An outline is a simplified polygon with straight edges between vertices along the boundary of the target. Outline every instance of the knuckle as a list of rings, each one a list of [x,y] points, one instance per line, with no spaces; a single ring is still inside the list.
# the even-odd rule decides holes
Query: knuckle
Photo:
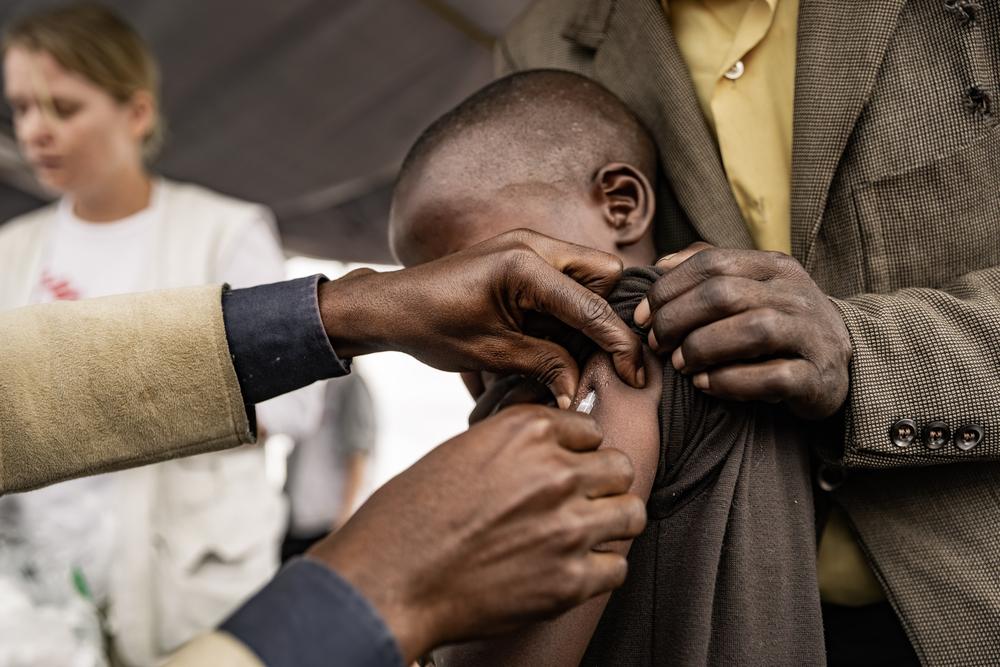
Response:
[[[525,430],[531,439],[537,442],[547,442],[555,439],[555,427],[551,419],[546,415],[537,413],[525,424]]]
[[[530,247],[530,243],[533,234],[528,228],[519,228],[508,231],[504,236],[504,237],[507,242],[513,245],[526,247]]]
[[[603,327],[608,325],[617,317],[608,303],[603,299],[596,295],[589,293],[582,293],[579,297],[582,301],[580,310],[586,322],[599,327]]]
[[[738,255],[731,250],[720,249],[712,247],[699,253],[692,258],[698,260],[694,267],[706,275],[724,275],[732,272],[738,263]]]
[[[686,366],[692,368],[701,366],[712,361],[710,352],[707,348],[706,341],[707,334],[702,330],[696,330],[688,335],[681,344],[681,347]]]
[[[566,560],[563,565],[559,584],[557,588],[559,596],[564,600],[576,602],[582,600],[585,594],[586,584],[586,568],[582,559],[576,558]]]
[[[647,518],[645,503],[638,496],[632,495],[627,496],[623,511],[625,526],[625,534],[632,536],[637,536],[644,530]]]
[[[622,585],[626,580],[628,572],[628,564],[627,559],[623,556],[618,556],[615,560],[611,569],[610,580],[612,587],[616,588]]]
[[[659,277],[649,289],[647,293],[647,298],[650,304],[651,309],[656,309],[667,301],[670,293],[670,285],[666,277]]]
[[[816,305],[814,300],[810,295],[797,291],[789,295],[789,306],[792,313],[804,313],[809,314],[814,312]]]
[[[606,456],[608,457],[607,468],[620,484],[627,488],[634,481],[635,471],[632,461],[625,453],[619,450],[611,448],[612,449],[601,450],[607,452]]]
[[[786,363],[776,367],[769,383],[769,388],[774,394],[785,395],[798,385],[800,381],[795,370],[791,364]]]
[[[518,427],[522,427],[535,420],[544,420],[549,418],[545,410],[541,406],[528,404],[520,404],[511,407],[500,414],[499,419],[503,419]]]
[[[779,275],[788,276],[792,276],[797,274],[804,273],[804,269],[798,261],[793,257],[785,253],[774,251],[769,251],[768,255],[776,270]]]
[[[688,270],[698,275],[707,275],[715,265],[718,260],[718,250],[713,248],[704,250],[695,254],[686,260],[683,265]]]
[[[574,513],[568,512],[563,515],[559,523],[556,534],[562,548],[573,551],[580,550],[589,545],[586,544],[587,533],[585,524],[582,518]]]
[[[529,365],[530,374],[543,384],[548,385],[552,385],[564,369],[564,364],[557,356],[543,352],[538,352]]]
[[[700,292],[700,296],[704,305],[709,311],[714,312],[725,310],[732,300],[734,295],[730,281],[720,277],[714,277],[705,281],[702,285]]]
[[[779,315],[775,310],[768,308],[762,308],[752,312],[747,323],[747,328],[753,341],[760,347],[770,347],[777,342]]]
[[[538,256],[534,249],[519,237],[518,233],[525,230],[514,230],[513,232],[509,232],[512,236],[509,244],[502,253],[502,263],[504,268],[509,274],[516,275],[526,275],[538,260]]]
[[[554,456],[552,462],[554,469],[546,478],[547,495],[558,501],[571,496],[576,492],[580,484],[580,474],[576,467],[567,464],[565,458],[561,456]],[[560,528],[565,528],[569,519],[560,520]]]

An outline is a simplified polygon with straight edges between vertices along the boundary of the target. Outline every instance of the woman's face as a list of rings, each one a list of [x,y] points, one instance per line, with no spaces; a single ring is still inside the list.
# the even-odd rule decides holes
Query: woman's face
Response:
[[[5,96],[13,111],[15,132],[21,151],[42,184],[58,192],[71,194],[99,189],[114,182],[123,169],[142,167],[142,139],[149,130],[150,120],[135,103],[118,103],[110,94],[81,75],[64,69],[49,53],[14,47],[7,50],[4,60]]]

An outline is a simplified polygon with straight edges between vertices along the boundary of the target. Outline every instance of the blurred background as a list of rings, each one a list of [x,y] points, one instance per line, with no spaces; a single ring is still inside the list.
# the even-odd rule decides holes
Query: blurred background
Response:
[[[406,356],[388,353],[358,359],[352,381],[313,385],[313,395],[258,409],[258,422],[269,432],[264,449],[213,454],[59,484],[39,491],[0,498],[0,665],[155,665],[197,633],[214,626],[273,573],[278,563],[338,526],[372,491],[438,444],[465,429],[472,402],[458,376],[435,371]],[[396,171],[412,142],[433,120],[493,78],[493,42],[527,5],[527,0],[283,0],[276,2],[233,0],[107,0],[101,3],[131,24],[147,44],[159,66],[165,143],[148,170],[173,182],[190,182],[228,196],[266,205],[275,215],[282,250],[257,219],[243,221],[263,234],[240,276],[251,283],[323,273],[332,279],[361,266],[395,271],[386,236],[389,202]],[[101,223],[85,222],[92,243],[87,265],[81,268],[73,255],[85,253],[68,235],[51,242],[40,278],[0,262],[0,286],[30,279],[34,284],[27,304],[167,286],[147,283],[150,267],[116,260],[140,248],[134,244],[113,256],[100,238]],[[22,155],[15,135],[13,110],[0,100],[0,232],[10,219],[58,200],[56,190],[43,187]],[[65,0],[0,0],[0,28],[25,15],[68,4]],[[52,209],[49,222],[80,227],[73,205]],[[113,223],[135,228],[145,210]],[[180,284],[207,280],[195,271]],[[64,272],[68,279],[51,280],[50,268]],[[241,285],[224,271],[216,277]],[[159,201],[150,194],[150,216]],[[206,198],[207,211],[220,204]]]
[[[245,2],[233,0],[113,0],[106,2],[139,30],[160,62],[167,140],[152,169],[169,178],[197,183],[223,193],[268,205],[275,214],[292,277],[321,271],[332,278],[360,264],[383,269],[393,262],[386,243],[387,212],[395,170],[412,142],[429,123],[492,78],[492,42],[528,3],[524,0],[333,0],[283,0],[279,2]],[[462,429],[470,403],[458,379],[437,373],[401,355],[387,354],[361,360],[359,367],[371,387],[379,418],[373,470],[367,489],[409,465],[431,445]],[[0,223],[53,199],[34,180],[15,144],[9,107],[0,104]],[[62,4],[45,0],[3,0],[0,4],[0,25],[20,14]]]

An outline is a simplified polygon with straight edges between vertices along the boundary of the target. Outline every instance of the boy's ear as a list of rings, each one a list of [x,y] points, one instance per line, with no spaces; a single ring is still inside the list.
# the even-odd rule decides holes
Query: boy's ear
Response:
[[[655,205],[653,190],[648,180],[637,168],[625,163],[610,163],[601,168],[594,177],[593,190],[600,206],[606,223],[614,230],[618,246],[626,246],[638,242],[647,232],[653,220]]]

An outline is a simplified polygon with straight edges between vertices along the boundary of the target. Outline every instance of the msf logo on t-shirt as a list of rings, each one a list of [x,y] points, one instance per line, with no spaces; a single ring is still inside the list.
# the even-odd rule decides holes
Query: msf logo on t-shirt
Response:
[[[73,287],[67,279],[58,278],[53,276],[45,269],[42,273],[40,284],[44,292],[51,296],[51,300],[76,300],[80,299],[80,294],[78,290]]]

